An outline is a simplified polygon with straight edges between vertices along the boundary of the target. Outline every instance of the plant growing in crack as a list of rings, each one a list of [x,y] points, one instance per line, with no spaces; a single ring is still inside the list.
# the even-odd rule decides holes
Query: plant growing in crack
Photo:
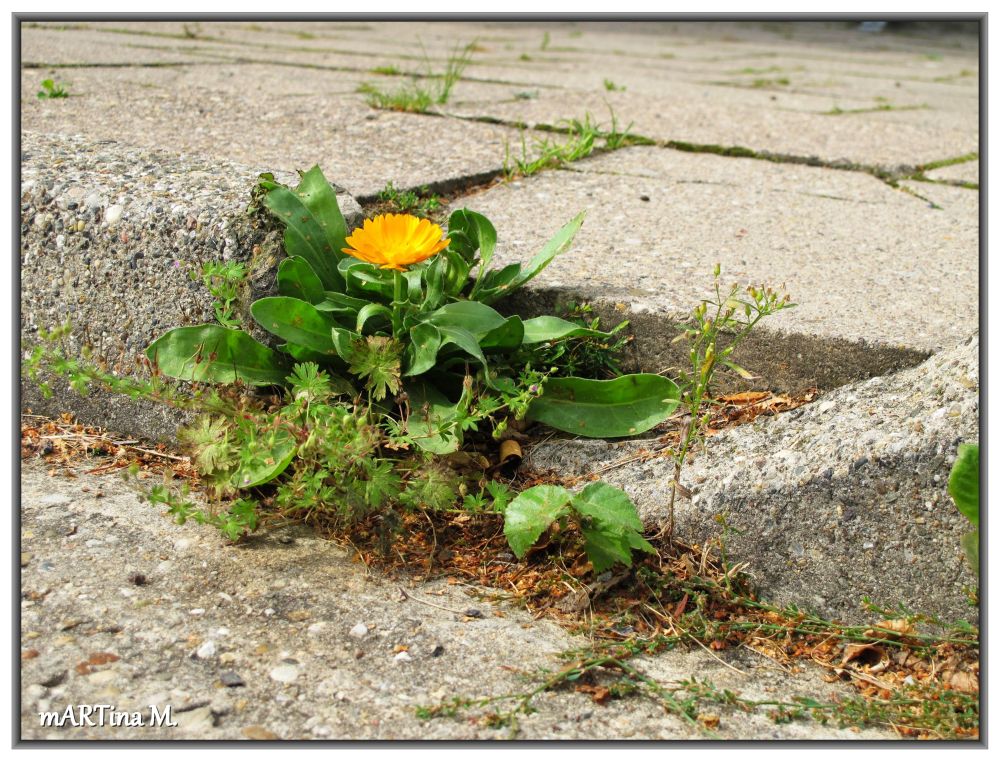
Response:
[[[699,442],[703,442],[710,415],[702,406],[711,399],[710,390],[716,371],[722,366],[747,379],[754,377],[730,358],[736,348],[764,318],[794,306],[787,295],[781,296],[770,287],[748,285],[744,291],[737,283],[724,292],[720,282],[721,266],[717,264],[714,270],[714,298],[705,299],[693,310],[692,317],[675,340],[688,340],[688,367],[679,371],[680,405],[687,415],[679,444],[672,454],[675,464],[667,520],[660,533],[672,539],[674,530],[675,502],[678,491],[687,496],[689,491],[680,484],[681,472],[689,454]],[[725,347],[719,346],[722,335],[728,337]]]

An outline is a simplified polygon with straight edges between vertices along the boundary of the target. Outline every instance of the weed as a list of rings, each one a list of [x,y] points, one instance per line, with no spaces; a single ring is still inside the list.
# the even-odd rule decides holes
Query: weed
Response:
[[[564,120],[548,131],[564,135],[562,141],[550,136],[535,140],[529,151],[522,129],[520,157],[512,156],[509,143],[505,142],[505,154],[503,164],[504,175],[509,179],[515,176],[530,176],[544,169],[557,168],[589,156],[596,150],[615,150],[640,141],[630,133],[631,124],[621,132],[613,110],[609,105],[611,128],[608,132],[602,131],[597,123],[592,121],[592,115],[587,112],[583,120],[576,119]],[[598,146],[596,140],[604,138],[604,147]]]
[[[441,208],[441,199],[435,195],[431,194],[427,186],[420,188],[419,193],[411,190],[403,191],[397,190],[390,180],[377,195],[379,201],[389,206],[394,210],[401,213],[411,213],[425,218]]]
[[[702,412],[703,401],[710,398],[710,389],[715,373],[720,365],[745,378],[753,377],[748,371],[737,365],[729,358],[738,344],[744,340],[762,319],[784,309],[794,307],[787,296],[780,296],[769,287],[747,286],[744,296],[736,283],[724,295],[720,282],[721,267],[717,264],[714,271],[714,298],[706,299],[694,310],[692,320],[678,336],[678,340],[687,340],[689,349],[689,369],[680,371],[681,406],[686,409],[688,417],[680,443],[674,453],[675,468],[668,513],[668,521],[662,532],[672,539],[674,526],[674,506],[678,490],[687,491],[680,484],[681,470],[692,447],[704,438],[704,432],[711,414]],[[727,334],[728,344],[725,348],[719,347],[719,339]]]
[[[245,265],[239,262],[231,261],[224,262],[216,261],[206,262],[202,267],[200,275],[202,281],[215,300],[213,306],[215,315],[220,324],[232,328],[236,328],[241,325],[233,316],[233,305],[239,294],[240,287],[245,283],[247,275]],[[192,279],[196,279],[197,275],[192,271]]]
[[[388,76],[399,76],[402,72],[396,65],[386,65],[384,66],[378,66],[371,69],[371,73]]]
[[[549,47],[551,40],[550,33],[546,31],[544,33],[542,41],[540,46],[540,50],[545,51]]]
[[[42,99],[68,98],[69,94],[64,85],[55,83],[53,79],[46,79],[41,82],[41,89],[37,94],[37,98]]]
[[[610,79],[605,78],[603,81],[604,89],[610,92],[620,91],[624,91],[628,88],[618,85]]]
[[[433,87],[426,87],[417,83],[416,79],[395,90],[384,90],[370,83],[361,83],[357,91],[366,95],[368,104],[375,108],[420,113],[426,113],[434,105],[444,105],[449,101],[453,89],[471,60],[472,53],[478,49],[474,41],[464,46],[456,46],[446,61],[445,70],[440,73],[434,73],[431,69],[430,59],[424,50],[425,73],[423,78],[433,83]],[[399,74],[397,67],[386,66],[375,69],[375,73],[384,74]]]

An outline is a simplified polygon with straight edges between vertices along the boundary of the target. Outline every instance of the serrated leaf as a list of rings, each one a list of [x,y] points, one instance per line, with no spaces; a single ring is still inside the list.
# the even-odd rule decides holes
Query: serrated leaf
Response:
[[[252,385],[282,385],[289,369],[282,357],[241,330],[227,328],[217,325],[202,325],[177,328],[161,336],[146,349],[146,356],[167,376],[183,380],[221,384],[232,383],[239,380]]]
[[[585,541],[585,550],[595,572],[599,574],[611,568],[616,562],[620,562],[627,566],[631,566],[632,562],[629,544],[623,535],[603,530],[599,527],[581,528]]]
[[[601,481],[597,481],[589,484],[572,498],[572,506],[580,513],[595,519],[616,531],[623,532],[626,528],[641,532],[644,528],[633,501],[623,490]]]
[[[539,485],[525,490],[509,503],[504,512],[504,532],[513,553],[521,559],[541,535],[554,521],[568,513],[571,494],[563,487],[552,485]]]

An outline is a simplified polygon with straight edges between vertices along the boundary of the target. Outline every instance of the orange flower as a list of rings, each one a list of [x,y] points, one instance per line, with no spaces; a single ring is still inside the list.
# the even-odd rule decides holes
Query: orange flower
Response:
[[[409,266],[425,260],[448,246],[450,239],[442,240],[443,232],[439,226],[427,220],[406,214],[385,214],[364,221],[362,228],[356,228],[346,241],[350,248],[343,248],[343,252],[361,260],[375,264],[381,268],[403,271]]]

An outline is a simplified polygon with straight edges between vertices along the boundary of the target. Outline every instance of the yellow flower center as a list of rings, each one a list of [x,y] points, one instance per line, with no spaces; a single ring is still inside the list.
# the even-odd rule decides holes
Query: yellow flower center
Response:
[[[425,219],[406,214],[384,214],[365,220],[362,227],[356,228],[346,241],[349,247],[342,249],[344,253],[386,269],[404,270],[409,266],[425,260],[449,246],[450,239],[443,239],[442,228]]]

